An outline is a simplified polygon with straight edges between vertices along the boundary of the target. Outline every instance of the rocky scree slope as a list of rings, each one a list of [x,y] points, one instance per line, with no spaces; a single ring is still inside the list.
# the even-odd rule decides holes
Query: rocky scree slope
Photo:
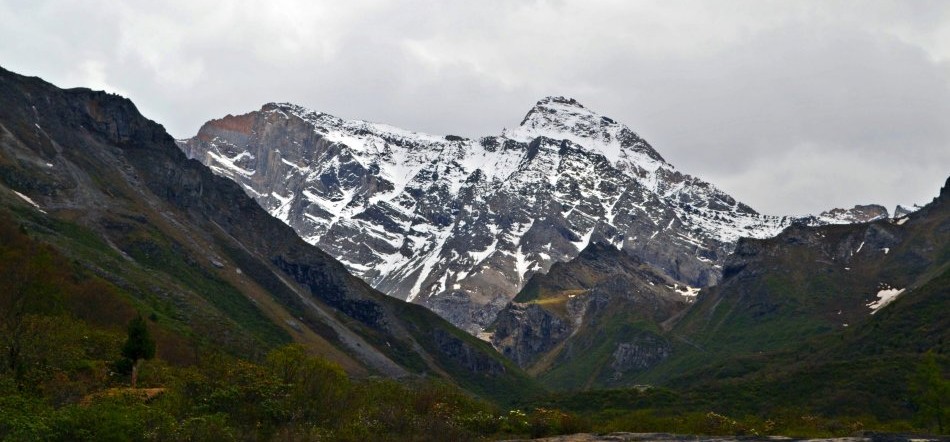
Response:
[[[216,173],[234,180],[267,211],[294,228],[301,237],[340,260],[353,273],[384,293],[429,307],[453,323],[473,333],[482,330],[534,274],[547,271],[554,263],[574,259],[591,241],[610,244],[655,267],[683,286],[706,287],[719,281],[722,263],[740,237],[768,238],[795,222],[813,224],[863,221],[888,215],[884,207],[870,206],[801,219],[761,215],[710,184],[674,169],[644,140],[626,126],[590,110],[571,98],[549,97],[539,101],[516,128],[478,139],[422,134],[382,124],[343,119],[290,104],[268,104],[252,113],[208,121],[194,138],[178,142],[187,155],[207,165]]]
[[[39,79],[25,77],[0,69],[0,192],[3,208],[95,273],[134,294],[136,302],[148,304],[196,336],[244,355],[262,354],[275,345],[291,340],[306,344],[310,350],[340,362],[353,373],[403,377],[423,374],[443,377],[471,391],[490,397],[523,396],[537,390],[532,381],[490,347],[420,306],[406,303],[374,290],[330,256],[300,239],[292,229],[268,214],[233,181],[216,176],[204,165],[188,159],[161,126],[141,116],[129,100],[110,94],[83,89],[62,90]]]

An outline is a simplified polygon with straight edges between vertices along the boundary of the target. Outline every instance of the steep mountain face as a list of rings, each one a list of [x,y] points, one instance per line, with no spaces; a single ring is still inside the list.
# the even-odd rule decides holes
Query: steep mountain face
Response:
[[[938,313],[950,310],[950,286],[946,285],[950,263],[950,183],[949,179],[938,197],[930,204],[904,217],[861,224],[812,227],[793,226],[774,238],[762,240],[743,239],[725,265],[723,283],[700,293],[695,304],[673,326],[669,337],[681,343],[678,355],[655,369],[652,380],[677,375],[682,382],[695,382],[698,378],[689,374],[690,369],[712,366],[728,372],[737,370],[739,366],[728,362],[736,358],[798,349],[803,341],[818,349],[847,340],[848,354],[856,358],[866,356],[868,352],[890,355],[897,349],[916,353],[932,350],[945,354],[948,336],[946,315]],[[862,344],[855,333],[868,338]]]
[[[423,308],[383,295],[349,273],[338,261],[300,239],[293,230],[267,213],[234,182],[214,175],[207,167],[187,159],[161,126],[141,116],[130,101],[110,94],[83,89],[62,90],[35,78],[23,77],[0,69],[0,203],[20,222],[96,274],[133,294],[135,302],[155,310],[200,341],[243,354],[260,354],[277,344],[292,340],[305,344],[310,350],[340,362],[353,373],[400,377],[426,374],[444,377],[474,392],[490,396],[520,395],[536,391],[533,383],[485,343],[465,333]]]
[[[945,371],[950,359],[950,258],[950,178],[933,202],[905,216],[864,224],[789,229],[771,240],[741,240],[733,257],[727,260],[724,280],[719,286],[703,290],[686,314],[678,319],[666,335],[674,345],[671,356],[638,378],[638,382],[663,383],[675,389],[695,389],[699,398],[735,395],[757,413],[789,407],[824,414],[864,414],[888,419],[913,417],[921,403],[910,380],[931,355]]]
[[[235,180],[268,211],[294,228],[302,238],[326,251],[374,287],[394,297],[426,305],[455,324],[475,333],[486,326],[534,274],[547,271],[554,263],[574,259],[591,241],[611,244],[684,285],[703,287],[719,282],[722,263],[740,237],[768,238],[795,222],[814,224],[863,220],[883,214],[873,208],[798,219],[761,215],[700,179],[679,172],[630,129],[569,99],[551,96],[538,102],[517,128],[476,140],[416,133],[381,124],[346,120],[287,104],[266,104],[260,111],[209,121],[193,139],[178,142],[188,156],[199,160],[219,174]]]
[[[671,384],[684,388],[700,388],[713,379],[753,378],[770,386],[779,370],[788,374],[782,385],[794,390],[793,379],[808,378],[809,370],[819,365],[830,372],[820,385],[833,384],[840,376],[833,364],[853,365],[862,360],[854,375],[904,385],[907,369],[884,375],[871,359],[899,360],[902,354],[932,350],[944,355],[949,339],[944,312],[950,307],[950,287],[946,283],[950,270],[950,180],[934,203],[896,219],[874,215],[880,209],[861,210],[880,219],[867,223],[815,226],[793,225],[772,239],[740,239],[733,255],[726,259],[721,284],[700,290],[683,286],[651,266],[607,244],[593,243],[572,261],[554,264],[548,273],[535,275],[509,305],[502,309],[490,330],[493,345],[551,389],[583,390],[645,384]]]
[[[547,274],[535,274],[510,305],[502,310],[492,327],[491,342],[505,355],[553,388],[585,388],[625,385],[632,376],[655,366],[670,356],[672,345],[663,334],[661,324],[687,308],[695,296],[695,290],[679,284],[654,268],[608,244],[592,243],[576,258],[569,263],[555,263]]]

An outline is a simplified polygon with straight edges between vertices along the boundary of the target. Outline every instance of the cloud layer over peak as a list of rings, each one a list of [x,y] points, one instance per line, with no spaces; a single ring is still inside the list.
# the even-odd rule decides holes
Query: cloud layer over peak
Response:
[[[729,1],[706,2],[524,1],[447,2],[434,0],[384,1],[189,1],[152,2],[0,0],[0,62],[7,69],[42,77],[61,86],[88,86],[130,96],[145,114],[162,123],[177,137],[192,136],[206,119],[258,109],[264,102],[287,101],[346,117],[379,121],[414,130],[472,136],[496,134],[515,125],[538,99],[551,95],[572,96],[592,109],[631,126],[678,169],[707,179],[760,211],[776,214],[799,214],[861,203],[904,204],[929,201],[950,172],[950,4],[937,1],[897,2],[816,1],[806,2]]]

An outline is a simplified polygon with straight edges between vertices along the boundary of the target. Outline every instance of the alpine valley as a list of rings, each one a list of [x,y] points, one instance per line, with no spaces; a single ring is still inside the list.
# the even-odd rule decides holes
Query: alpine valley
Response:
[[[605,440],[687,440],[657,433],[874,439],[872,433],[946,433],[950,392],[950,178],[928,204],[910,209],[864,205],[801,217],[762,215],[708,183],[679,171],[631,129],[566,97],[539,100],[516,128],[477,139],[422,134],[376,123],[343,119],[290,104],[266,104],[259,111],[209,121],[191,139],[175,140],[124,97],[83,88],[65,89],[0,68],[0,440],[490,440],[586,432],[638,432]],[[153,356],[129,357],[131,342],[151,333]]]

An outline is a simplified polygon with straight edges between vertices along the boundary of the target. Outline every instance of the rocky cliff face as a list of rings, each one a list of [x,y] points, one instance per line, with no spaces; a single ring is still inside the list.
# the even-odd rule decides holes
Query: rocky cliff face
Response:
[[[575,328],[573,321],[582,319],[581,315],[567,315],[563,317],[547,310],[535,303],[513,303],[500,311],[493,328],[494,332],[490,334],[493,345],[507,357],[523,368],[529,367],[542,355],[552,350],[571,335]],[[578,307],[575,303],[571,303],[570,309],[576,312]]]
[[[688,307],[696,295],[697,290],[677,283],[663,273],[609,244],[593,243],[571,262],[554,264],[548,273],[535,275],[513,301],[501,311],[492,327],[491,342],[505,355],[552,387],[569,389],[623,385],[635,375],[659,364],[671,355],[672,347],[667,337],[662,336],[662,324]]]
[[[792,223],[851,222],[850,212],[798,219],[762,215],[700,179],[679,172],[631,129],[568,98],[550,97],[537,102],[517,128],[476,140],[416,133],[381,124],[342,119],[289,104],[268,104],[256,112],[209,121],[194,138],[178,142],[185,153],[237,182],[269,212],[294,228],[301,237],[339,259],[351,272],[391,296],[425,305],[471,333],[483,329],[534,274],[547,271],[554,263],[572,260],[592,241],[608,243],[654,266],[680,284],[704,288],[720,280],[722,262],[740,237],[771,237]]]
[[[879,205],[857,205],[850,209],[837,208],[823,212],[815,218],[817,222],[806,223],[808,224],[847,224],[866,223],[888,218],[889,216],[887,209]],[[901,210],[900,205],[897,210]],[[905,215],[910,212],[906,212]]]

